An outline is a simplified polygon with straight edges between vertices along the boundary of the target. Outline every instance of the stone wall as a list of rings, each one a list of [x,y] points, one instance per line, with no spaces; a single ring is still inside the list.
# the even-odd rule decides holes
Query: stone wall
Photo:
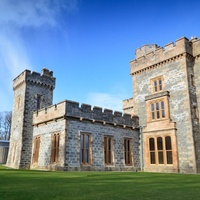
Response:
[[[35,137],[40,136],[40,147],[38,163],[35,164],[31,162],[32,163],[31,165],[31,169],[46,169],[51,170],[64,169],[65,163],[65,158],[66,152],[65,154],[66,148],[65,149],[66,135],[66,120],[63,118],[55,121],[51,121],[47,123],[41,123],[40,125],[34,126],[33,131],[33,139],[32,144],[33,142]],[[51,137],[53,133],[59,133],[60,135],[60,146],[58,163],[53,165],[50,161],[51,153]],[[33,151],[34,145],[32,145],[32,153],[31,160],[32,162],[33,156]]]
[[[83,104],[79,106],[79,103],[67,100],[40,110],[33,113],[33,124],[34,126],[33,137],[40,136],[41,140],[40,146],[39,159],[37,164],[32,164],[30,168],[41,169],[48,169],[73,170],[101,170],[99,171],[110,170],[118,171],[121,170],[125,171],[127,170],[131,171],[140,169],[139,148],[139,142],[138,117],[132,117],[128,114],[123,114],[120,112],[114,111],[107,109],[103,109],[99,107],[92,107],[91,105]],[[91,148],[92,160],[90,165],[84,165],[80,164],[80,133],[89,133],[91,137],[92,143]],[[105,136],[112,136],[114,140],[114,164],[111,166],[104,166],[104,158],[103,137]],[[61,134],[59,156],[59,163],[53,165],[50,163],[51,143],[51,134],[57,132]],[[124,138],[130,138],[132,142],[131,145],[133,162],[132,166],[125,166],[124,161],[124,155],[123,144]]]
[[[139,131],[128,128],[119,127],[108,124],[103,125],[103,123],[97,122],[88,121],[82,120],[84,121],[69,119],[67,121],[66,151],[66,170],[86,170],[97,171],[95,170],[102,171],[134,171],[140,169],[139,150]],[[90,133],[92,142],[92,147],[91,154],[92,160],[90,165],[86,165],[80,164],[80,133]],[[113,165],[108,166],[104,164],[104,151],[103,140],[104,136],[112,136],[114,140],[114,144],[113,145],[114,149],[113,154],[114,152],[114,161]],[[132,147],[133,166],[125,166],[123,144],[124,138],[132,138]]]
[[[27,70],[26,70],[13,80],[14,99],[12,117],[12,122],[11,133],[9,154],[8,156],[7,165],[11,167],[18,168],[29,168],[30,166],[31,159],[32,143],[33,129],[32,127],[33,113],[37,108],[37,95],[40,95],[42,97],[41,108],[48,106],[52,104],[53,94],[53,90],[55,86],[55,79],[52,72],[46,69],[43,69],[41,74]]]
[[[190,41],[186,38],[181,38],[176,41],[176,44],[171,43],[166,45],[165,48],[154,46],[153,50],[146,52],[142,49],[136,49],[136,59],[130,62],[131,76],[132,74],[134,97],[133,96],[134,105],[133,114],[139,116],[139,124],[145,128],[147,125],[147,119],[146,112],[145,97],[151,94],[152,86],[150,80],[158,76],[163,76],[164,91],[169,91],[169,100],[170,120],[176,124],[176,131],[178,155],[178,163],[179,167],[178,171],[183,172],[195,173],[197,171],[196,164],[196,153],[199,152],[199,126],[197,121],[192,118],[192,111],[193,105],[197,103],[196,94],[196,87],[191,86],[190,77],[191,73],[195,75],[195,83],[197,87],[199,81],[198,70],[199,62],[195,59],[195,67],[193,72],[194,60],[193,53],[197,55],[200,49],[199,40]],[[158,131],[162,129],[166,127],[157,127]],[[155,128],[156,124],[154,124]]]

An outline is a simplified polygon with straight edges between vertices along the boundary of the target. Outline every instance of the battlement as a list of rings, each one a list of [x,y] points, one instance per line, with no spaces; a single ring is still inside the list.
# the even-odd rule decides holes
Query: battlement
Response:
[[[97,122],[101,122],[105,124],[107,123],[117,125],[121,125],[133,127],[138,127],[138,117],[129,115],[130,114],[124,114],[121,112],[115,111],[108,109],[104,109],[104,110],[100,107],[98,107],[94,106],[92,109],[92,106],[87,104],[81,104],[79,107],[79,103],[72,101],[66,100],[64,101],[59,103],[40,110],[34,112],[33,117],[33,125],[35,125],[54,120],[64,117],[65,118],[76,118],[82,121],[83,120],[88,120],[94,123]]]
[[[142,47],[137,49],[136,52],[136,59],[130,62],[131,74],[135,74],[137,72],[145,69],[150,67],[154,65],[165,64],[166,62],[170,62],[176,59],[178,59],[182,57],[182,55],[186,53],[192,56],[194,56],[200,53],[200,49],[195,49],[200,47],[194,43],[200,42],[198,38],[190,40],[186,39],[188,38],[183,37],[175,41],[177,42],[175,43],[172,42],[167,44],[162,48],[155,44],[153,45],[145,45]]]
[[[44,68],[43,70],[42,68],[42,72],[41,74],[33,71],[32,73],[30,70],[26,70],[24,71],[18,76],[13,80],[13,89],[15,89],[19,86],[25,82],[29,82],[37,84],[40,84],[44,86],[51,87],[53,90],[55,86],[55,78],[53,76],[53,72],[48,70],[49,69]]]

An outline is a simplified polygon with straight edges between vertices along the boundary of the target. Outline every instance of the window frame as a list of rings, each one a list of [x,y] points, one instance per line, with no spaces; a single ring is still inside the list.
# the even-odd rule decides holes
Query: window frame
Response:
[[[80,135],[80,155],[79,153],[80,159],[79,158],[80,164],[85,165],[91,165],[91,159],[92,161],[91,154],[91,145],[92,147],[91,133],[81,132]],[[88,140],[86,143],[85,140],[86,136],[88,139]],[[85,157],[85,153],[87,153],[87,156],[85,160]],[[82,137],[83,135],[83,139],[82,141]],[[88,142],[88,146],[87,148],[87,144]],[[82,143],[83,140],[83,145]]]
[[[103,142],[104,156],[104,164],[107,165],[112,165],[114,164],[113,160],[114,156],[113,153],[114,143],[113,145],[114,141],[114,137],[109,135],[105,135],[103,138]]]
[[[149,161],[150,165],[166,166],[173,165],[174,161],[173,155],[172,140],[171,136],[167,135],[165,136],[150,137],[148,138],[148,142],[149,148],[148,146],[149,156]],[[154,149],[151,149],[151,145],[150,140],[153,140],[154,142]],[[152,161],[152,151],[154,154],[154,158],[155,162],[153,164]],[[170,137],[170,143],[167,143],[167,139],[169,139]],[[161,139],[160,141],[157,139]],[[162,156],[162,161],[161,159]],[[171,160],[168,159],[170,158]]]
[[[124,138],[124,162],[126,166],[132,166],[133,161],[132,160],[132,138]]]
[[[164,89],[164,79],[162,75],[157,77],[156,77],[152,79],[151,80],[151,85],[152,89],[151,92],[154,93],[158,93],[163,91]]]
[[[166,107],[164,99],[158,99],[160,100],[156,100],[149,102],[151,117],[150,116],[151,121],[161,120],[166,119]]]
[[[57,164],[59,162],[59,158],[60,142],[60,133],[52,133],[51,140],[51,163],[53,164]]]
[[[33,155],[32,162],[33,164],[38,163],[39,158],[40,146],[41,140],[41,136],[36,136],[35,138],[34,136],[34,140],[33,144],[34,142]]]

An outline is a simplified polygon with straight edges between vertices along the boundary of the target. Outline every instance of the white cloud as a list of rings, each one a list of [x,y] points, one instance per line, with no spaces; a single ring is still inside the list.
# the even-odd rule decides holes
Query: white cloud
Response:
[[[62,11],[70,12],[76,10],[77,8],[77,0],[25,0],[27,1],[21,0],[1,0],[0,3],[0,21],[7,24],[14,25],[20,27],[39,27],[43,25],[49,25],[53,26],[56,25],[57,21],[57,17],[60,13]]]
[[[87,102],[93,106],[99,106],[99,107],[111,109],[115,111],[122,111],[122,103],[123,97],[120,97],[122,96],[116,94],[100,93],[91,93],[87,95]]]
[[[32,70],[32,67],[25,46],[25,42],[20,34],[22,28],[41,28],[45,25],[53,28],[58,24],[59,16],[62,12],[71,12],[77,10],[77,0],[25,0],[0,0],[0,65],[0,110],[12,110],[12,79],[27,68]]]

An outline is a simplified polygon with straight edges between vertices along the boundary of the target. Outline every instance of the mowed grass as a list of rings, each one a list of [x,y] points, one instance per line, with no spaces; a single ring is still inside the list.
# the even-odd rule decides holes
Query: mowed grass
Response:
[[[19,170],[7,169],[6,167],[0,166],[0,200],[9,200],[14,199],[21,200],[25,199],[30,200],[34,199],[35,200],[40,199],[47,200],[54,199],[77,200],[81,199],[89,200],[130,199],[136,200],[157,199],[184,200],[182,199],[195,200],[200,199],[200,175],[184,174],[175,174],[128,172],[55,172],[39,171]]]

